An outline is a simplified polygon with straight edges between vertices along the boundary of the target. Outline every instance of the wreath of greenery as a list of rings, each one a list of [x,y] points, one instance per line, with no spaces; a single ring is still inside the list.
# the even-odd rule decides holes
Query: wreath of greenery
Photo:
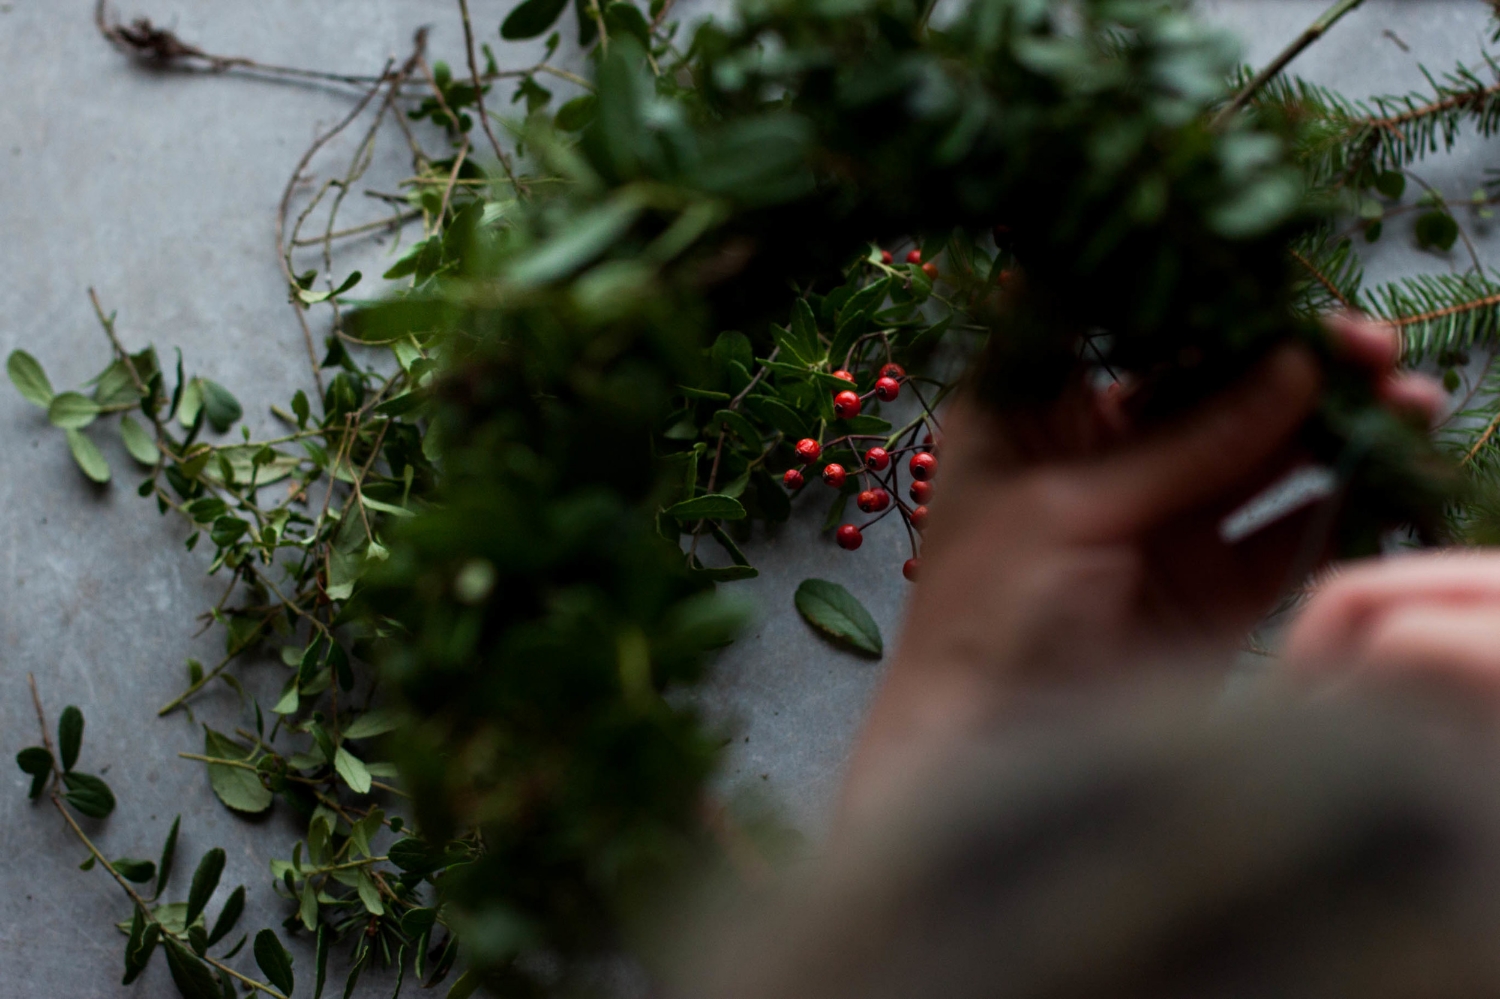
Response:
[[[112,471],[85,429],[114,412],[125,447],[146,475],[138,489],[214,548],[210,571],[225,574],[223,660],[193,664],[173,712],[257,650],[277,649],[288,676],[275,705],[246,696],[246,728],[206,734],[199,760],[222,803],[244,814],[287,806],[307,818],[307,837],[270,868],[289,909],[283,931],[315,938],[314,994],[321,996],[331,947],[349,944],[348,997],[372,961],[435,984],[463,965],[448,994],[567,992],[595,985],[601,960],[645,952],[633,930],[685,878],[740,851],[735,819],[706,795],[722,740],[683,697],[744,616],[715,586],[756,574],[740,545],[762,524],[785,521],[815,472],[834,487],[825,530],[856,520],[847,506],[904,523],[917,556],[940,404],[955,385],[925,364],[939,348],[975,358],[974,393],[997,408],[1037,407],[1096,370],[1135,380],[1142,418],[1170,416],[1231,380],[1273,345],[1295,337],[1320,351],[1329,382],[1305,443],[1340,476],[1340,545],[1367,551],[1396,523],[1429,537],[1486,536],[1493,518],[1495,387],[1486,367],[1437,444],[1389,414],[1325,346],[1315,317],[1333,306],[1363,306],[1400,324],[1412,359],[1435,358],[1454,380],[1464,351],[1493,337],[1499,291],[1481,269],[1364,292],[1345,218],[1373,240],[1400,205],[1409,168],[1472,124],[1493,131],[1499,90],[1462,67],[1431,96],[1356,103],[1269,72],[1249,81],[1225,39],[1161,0],[972,0],[940,24],[915,0],[747,1],[732,26],[705,24],[682,44],[669,5],[574,4],[592,82],[549,63],[503,71],[461,5],[469,73],[427,62],[422,35],[407,62],[366,78],[289,70],[207,53],[148,23],[98,22],[107,39],[134,56],[225,72],[290,73],[363,88],[352,113],[302,157],[280,206],[281,259],[319,393],[293,395],[280,437],[212,443],[243,415],[228,389],[121,345],[113,316],[98,310],[115,355],[89,391],[55,392],[37,361],[18,351],[7,362],[12,382],[60,428],[85,475],[104,483]],[[115,804],[103,780],[78,770],[84,716],[71,706],[17,761],[130,898],[124,981],[135,980],[159,946],[184,997],[294,992],[291,957],[272,928],[253,938],[259,978],[234,966],[243,886],[206,922],[225,854],[203,856],[184,902],[165,902],[178,825],[157,862],[103,856],[86,834]],[[338,230],[338,209],[367,167],[375,130],[395,119],[410,138],[415,173],[389,221]],[[421,220],[424,234],[384,274],[407,287],[377,302],[352,298],[361,276],[336,274],[334,243]],[[863,652],[881,653],[879,629],[843,588],[809,579],[795,597],[808,622]],[[348,167],[299,202],[296,187],[321,147],[362,117],[373,118]],[[562,17],[567,0],[524,0],[500,26],[504,39],[542,37]],[[1422,200],[1417,239],[1446,251],[1460,235],[1449,202]],[[508,80],[525,119],[507,122],[485,105]],[[915,398],[915,418],[893,426],[880,403]],[[330,313],[326,351],[314,354],[311,309]],[[584,90],[551,113],[547,79]],[[1344,0],[1297,44],[1307,45],[1358,2]],[[428,154],[412,129],[428,128],[444,151]]]

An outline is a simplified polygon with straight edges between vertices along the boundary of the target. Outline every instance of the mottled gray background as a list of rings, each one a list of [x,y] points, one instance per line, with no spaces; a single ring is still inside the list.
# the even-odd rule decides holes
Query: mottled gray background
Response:
[[[9,81],[0,115],[0,354],[20,346],[39,358],[59,389],[94,376],[109,356],[85,294],[91,285],[118,314],[127,346],[181,347],[189,365],[237,391],[252,426],[270,426],[266,408],[306,381],[305,356],[274,257],[272,224],[282,186],[304,147],[352,106],[347,90],[230,77],[151,72],[129,63],[95,34],[91,0],[0,1],[0,63]],[[93,432],[117,472],[113,486],[93,488],[73,466],[62,436],[6,385],[0,389],[0,745],[5,757],[37,738],[25,674],[34,673],[52,720],[65,703],[79,703],[89,718],[82,767],[105,772],[121,802],[114,816],[89,828],[107,854],[154,857],[173,814],[184,814],[178,893],[202,850],[219,843],[230,853],[219,900],[237,882],[252,888],[245,928],[278,922],[286,913],[268,889],[267,854],[285,855],[296,832],[278,817],[251,824],[229,815],[211,795],[202,768],[174,756],[201,747],[201,734],[184,713],[158,721],[153,710],[182,687],[187,656],[213,661],[221,639],[194,636],[193,616],[218,598],[203,556],[183,550],[184,529],[135,496],[125,451],[102,427]],[[737,587],[761,608],[756,627],[721,659],[709,705],[738,727],[724,781],[766,789],[814,839],[826,816],[841,765],[882,666],[835,651],[811,635],[792,610],[791,589],[810,574],[840,581],[867,604],[894,647],[907,583],[900,578],[905,533],[891,525],[848,555],[817,534],[821,503],[749,551],[763,575]],[[0,826],[8,844],[0,902],[0,997],[120,995],[121,940],[109,926],[129,911],[107,876],[75,870],[84,855],[51,809],[27,804],[23,775],[1,760]],[[202,0],[127,0],[124,15],[148,14],[211,51],[365,74],[405,51],[414,28],[430,23],[434,53],[459,63],[461,35],[449,0],[264,0],[240,4]],[[1421,87],[1420,61],[1442,70],[1457,59],[1478,63],[1487,14],[1479,0],[1371,0],[1298,64],[1299,72],[1357,95]],[[1324,0],[1218,0],[1201,4],[1208,15],[1243,35],[1249,61],[1262,64],[1322,10]],[[1462,256],[1417,255],[1398,225],[1371,268],[1374,275],[1464,265]],[[1461,158],[1423,173],[1450,194],[1467,194],[1482,178],[1490,147],[1472,143]],[[380,148],[366,186],[392,191],[409,164],[393,130]],[[242,721],[234,694],[220,687],[197,702],[197,717],[225,728]],[[474,0],[480,36],[491,39],[509,4]],[[250,665],[243,674],[252,690],[280,685],[275,667]],[[371,270],[389,248],[370,243],[344,261]],[[169,994],[159,961],[133,994]],[[354,196],[348,222],[380,217],[381,206]],[[509,65],[533,60],[535,47],[501,52]],[[299,949],[298,968],[305,983],[309,959]]]

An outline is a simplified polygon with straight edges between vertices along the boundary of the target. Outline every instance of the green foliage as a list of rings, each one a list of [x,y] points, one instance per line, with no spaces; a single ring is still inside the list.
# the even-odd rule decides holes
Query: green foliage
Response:
[[[442,63],[396,71],[369,135],[392,113],[426,123],[393,226],[420,219],[422,232],[384,273],[404,287],[378,303],[347,298],[361,277],[333,266],[336,213],[367,157],[283,215],[282,265],[299,323],[322,314],[332,326],[310,385],[273,410],[285,432],[215,441],[245,415],[229,389],[120,345],[113,315],[98,314],[114,353],[96,379],[59,395],[31,355],[14,351],[6,370],[23,398],[48,411],[87,476],[106,483],[111,470],[86,430],[119,413],[121,442],[144,474],[137,491],[174,517],[227,589],[213,614],[226,639],[220,662],[190,663],[174,712],[218,682],[242,697],[247,721],[230,735],[209,729],[195,762],[224,806],[245,815],[290,808],[306,835],[270,867],[289,933],[315,934],[314,994],[322,995],[330,949],[348,945],[347,997],[374,961],[434,985],[463,968],[448,994],[575,992],[595,960],[624,946],[630,922],[719,853],[704,801],[722,740],[682,698],[746,615],[716,584],[756,575],[742,544],[818,494],[781,485],[803,437],[850,471],[848,485],[829,493],[825,531],[839,526],[860,488],[886,488],[895,531],[912,520],[902,477],[955,383],[932,375],[980,355],[975,387],[996,408],[1044,406],[1096,364],[1143,380],[1140,417],[1163,419],[1199,401],[1288,337],[1312,344],[1328,363],[1328,394],[1305,444],[1346,476],[1345,548],[1358,549],[1396,521],[1438,535],[1454,481],[1420,435],[1376,406],[1367,384],[1328,353],[1315,319],[1332,308],[1362,304],[1402,324],[1410,356],[1443,360],[1494,341],[1495,287],[1483,274],[1413,278],[1367,292],[1351,233],[1379,239],[1402,208],[1412,165],[1466,128],[1494,131],[1495,95],[1462,68],[1432,96],[1354,103],[1304,84],[1274,80],[1222,129],[1209,123],[1234,75],[1231,46],[1169,3],[973,0],[939,30],[911,0],[746,4],[733,27],[706,25],[683,44],[674,25],[628,3],[574,3],[577,30],[590,49],[591,82],[543,63],[502,74],[496,62],[466,78]],[[216,955],[245,910],[243,886],[205,929],[225,854],[209,849],[183,902],[163,903],[179,829],[174,821],[159,860],[105,863],[132,900],[125,955],[127,984],[161,947],[182,995],[220,995],[239,945]],[[106,816],[115,799],[100,779],[75,771],[82,715],[74,738],[59,732],[63,774],[45,746],[22,750],[17,763],[66,815]],[[884,650],[876,622],[842,586],[807,579],[792,599],[811,627],[872,656]],[[472,127],[496,81],[514,76],[516,156],[496,165]],[[1428,193],[1412,239],[1447,253],[1463,233],[1455,206]],[[1481,486],[1500,476],[1500,447],[1464,431],[1439,438]],[[258,704],[237,684],[235,665],[266,651],[286,668],[275,704]],[[291,959],[274,930],[258,929],[251,949],[266,991],[291,992]],[[501,38],[537,38],[555,29],[567,3],[525,0],[500,25]],[[906,368],[896,406],[869,394],[882,367]],[[848,386],[865,400],[859,416],[837,419],[831,397]],[[556,109],[539,75],[589,89]],[[1475,537],[1485,493],[1448,519]],[[863,452],[878,444],[893,456],[888,470],[866,469]],[[397,768],[411,814],[388,816]],[[1488,375],[1478,414],[1488,421],[1499,385]],[[297,247],[316,244],[322,259],[299,274]],[[135,874],[157,884],[150,904],[129,887]],[[389,703],[370,699],[375,662]],[[321,210],[324,238],[301,235]]]

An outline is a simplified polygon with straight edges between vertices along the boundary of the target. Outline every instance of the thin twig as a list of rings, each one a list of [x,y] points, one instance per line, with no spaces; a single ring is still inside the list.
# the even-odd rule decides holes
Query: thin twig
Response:
[[[472,25],[467,0],[458,0],[461,13],[465,40],[467,59],[471,74],[477,113],[484,131],[512,186],[519,196],[523,196],[528,192],[518,181],[509,158],[500,145],[492,130],[484,103],[482,78],[477,65]]]
[[[299,238],[293,239],[290,245],[294,247],[302,247],[320,245],[327,239],[341,239],[387,228],[395,228],[421,217],[422,213],[418,208],[413,210],[372,222],[328,233],[323,236]]]
[[[1299,36],[1237,93],[1234,97],[1212,120],[1211,127],[1216,128],[1222,127],[1233,116],[1240,111],[1263,86],[1278,74],[1309,46],[1315,42],[1343,17],[1361,5],[1364,0],[1338,0],[1326,10]]]

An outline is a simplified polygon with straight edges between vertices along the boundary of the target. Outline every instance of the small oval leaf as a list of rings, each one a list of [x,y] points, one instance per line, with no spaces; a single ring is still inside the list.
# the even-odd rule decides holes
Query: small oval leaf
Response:
[[[257,964],[269,982],[284,994],[289,996],[293,991],[294,981],[292,969],[292,957],[280,942],[274,931],[268,928],[258,932],[254,939],[253,952]]]
[[[500,28],[501,37],[508,40],[522,40],[540,36],[551,28],[566,7],[567,0],[526,0],[508,14]]]
[[[63,711],[58,722],[59,751],[64,771],[71,771],[76,762],[80,751],[85,718],[76,706],[69,705]]]
[[[111,473],[107,462],[93,441],[77,429],[68,429],[66,435],[71,454],[79,467],[90,480],[101,484],[110,481]]]
[[[99,414],[100,408],[95,401],[77,392],[69,391],[54,396],[48,406],[48,417],[53,424],[64,429],[81,429],[91,424]]]
[[[877,657],[883,655],[883,642],[877,624],[861,603],[840,584],[818,579],[807,579],[800,584],[795,594],[794,601],[798,611],[807,622],[834,639],[844,642],[858,650]]]
[[[203,911],[208,901],[217,887],[224,868],[226,857],[223,848],[215,847],[206,852],[194,874],[190,888],[184,920],[185,924],[190,926]]]
[[[21,395],[28,401],[43,408],[48,408],[54,397],[54,393],[47,377],[40,364],[28,353],[19,349],[11,352],[7,359],[7,372],[13,384]]]
[[[687,521],[703,519],[743,519],[746,515],[744,507],[737,499],[721,494],[710,494],[682,501],[667,509],[667,514],[681,521]]]

